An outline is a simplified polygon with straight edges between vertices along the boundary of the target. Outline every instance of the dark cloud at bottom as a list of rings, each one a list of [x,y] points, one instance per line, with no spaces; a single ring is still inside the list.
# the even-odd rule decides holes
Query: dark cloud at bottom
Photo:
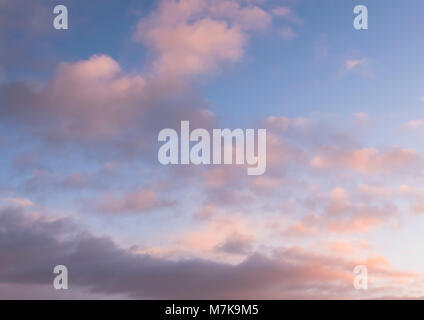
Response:
[[[48,289],[54,278],[53,269],[55,265],[64,264],[69,270],[69,291],[75,290],[80,293],[78,298],[114,298],[118,297],[141,299],[220,299],[311,298],[344,295],[352,289],[352,282],[342,280],[350,268],[343,260],[333,260],[323,257],[310,255],[291,249],[283,249],[271,258],[257,253],[251,255],[238,265],[227,264],[198,259],[189,259],[176,261],[137,254],[129,250],[121,248],[109,238],[95,236],[83,230],[70,219],[49,220],[44,218],[34,218],[19,208],[5,208],[0,213],[0,296],[4,298],[12,298],[25,287],[26,298],[63,298],[63,294],[58,290],[56,295]]]

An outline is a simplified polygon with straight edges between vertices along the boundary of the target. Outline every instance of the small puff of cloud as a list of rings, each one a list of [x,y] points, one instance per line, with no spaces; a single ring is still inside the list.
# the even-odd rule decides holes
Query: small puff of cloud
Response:
[[[370,77],[374,76],[375,73],[372,67],[372,63],[371,63],[370,59],[366,58],[354,59],[349,59],[344,62],[344,71],[348,73],[352,72],[361,76],[366,77]]]

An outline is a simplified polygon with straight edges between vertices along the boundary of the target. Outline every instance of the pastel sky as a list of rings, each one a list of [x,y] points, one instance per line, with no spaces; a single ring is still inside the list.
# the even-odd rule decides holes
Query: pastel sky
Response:
[[[162,0],[152,1],[120,0],[64,1],[69,11],[69,30],[53,29],[55,1],[0,0],[0,298],[189,299],[331,299],[418,298],[424,296],[424,197],[424,41],[423,0],[398,1],[390,0]],[[267,128],[267,172],[261,176],[248,176],[242,165],[160,165],[157,158],[159,130],[179,127],[182,120],[189,120],[192,128]],[[369,29],[358,31],[353,28],[353,8],[360,3],[368,7]],[[53,289],[54,265],[66,265],[69,271],[69,291]],[[362,264],[368,268],[369,285],[367,291],[354,289],[354,267]]]

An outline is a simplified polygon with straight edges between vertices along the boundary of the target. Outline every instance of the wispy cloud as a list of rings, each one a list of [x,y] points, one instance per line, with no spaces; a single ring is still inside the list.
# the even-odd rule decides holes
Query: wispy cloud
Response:
[[[279,32],[283,39],[288,40],[290,40],[296,37],[296,33],[294,31],[291,27],[284,27],[280,29]]]
[[[360,76],[367,77],[373,77],[375,76],[375,72],[372,61],[368,58],[364,57],[365,58],[348,59],[344,61],[344,65],[343,68],[345,73],[351,73],[356,74]]]
[[[415,130],[421,128],[424,124],[424,120],[422,119],[416,119],[408,122],[403,125],[403,128],[410,130]]]
[[[5,198],[0,198],[0,201],[2,201],[15,204],[19,206],[25,207],[28,206],[33,206],[34,204],[31,200],[24,198],[19,198],[7,197],[3,197]]]
[[[291,22],[297,24],[302,24],[304,20],[300,18],[291,7],[285,6],[281,6],[273,9],[271,11],[272,14],[278,17],[280,17],[289,22]]]

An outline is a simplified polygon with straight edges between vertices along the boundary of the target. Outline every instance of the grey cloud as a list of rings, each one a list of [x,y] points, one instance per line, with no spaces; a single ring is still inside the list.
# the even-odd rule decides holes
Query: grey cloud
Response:
[[[0,212],[0,283],[18,286],[27,285],[45,286],[53,282],[52,270],[55,265],[62,264],[68,266],[70,288],[83,288],[91,294],[96,294],[100,297],[121,295],[133,298],[188,298],[302,298],[326,295],[327,290],[331,289],[332,294],[345,291],[352,284],[340,282],[338,274],[350,272],[350,265],[340,259],[334,260],[311,256],[295,250],[283,250],[270,259],[261,254],[253,254],[240,264],[234,265],[198,259],[191,259],[175,261],[138,254],[120,247],[109,238],[95,236],[77,226],[71,219],[61,219],[52,221],[41,218],[31,218],[18,209],[8,208]],[[41,290],[39,297],[35,291],[33,298],[42,298]],[[309,288],[306,296],[303,288]]]
[[[247,236],[236,234],[234,234],[228,238],[222,243],[218,245],[215,249],[217,251],[232,254],[242,254],[240,255],[248,254],[252,253],[253,249],[252,242],[252,238]]]

